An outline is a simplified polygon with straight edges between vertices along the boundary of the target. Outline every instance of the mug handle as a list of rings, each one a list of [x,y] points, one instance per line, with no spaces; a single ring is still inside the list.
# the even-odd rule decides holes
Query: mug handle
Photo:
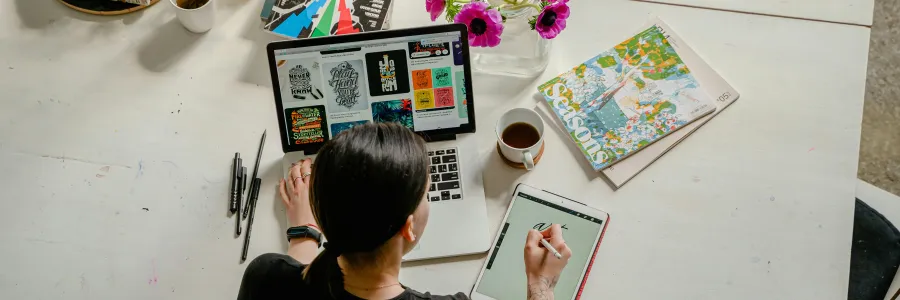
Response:
[[[534,169],[535,165],[533,155],[529,152],[524,150],[523,154],[523,158],[522,160],[527,170],[531,170]]]

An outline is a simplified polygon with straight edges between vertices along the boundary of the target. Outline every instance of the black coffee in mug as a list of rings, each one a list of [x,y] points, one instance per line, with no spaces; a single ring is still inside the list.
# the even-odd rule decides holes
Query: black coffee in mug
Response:
[[[535,127],[530,124],[523,122],[516,122],[506,127],[502,133],[501,138],[504,143],[512,147],[521,149],[528,148],[536,144],[540,141],[540,133]]]

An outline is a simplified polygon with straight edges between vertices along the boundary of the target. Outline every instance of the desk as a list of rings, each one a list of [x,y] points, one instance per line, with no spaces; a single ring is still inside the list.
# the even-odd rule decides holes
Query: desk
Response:
[[[487,165],[484,175],[493,234],[517,182],[549,189],[609,212],[613,218],[585,292],[585,299],[844,299],[846,295],[869,28],[625,1],[574,1],[569,28],[556,40],[549,68],[537,81],[517,81],[477,75],[475,85],[481,151]],[[0,211],[0,299],[92,298],[97,299],[227,299],[235,296],[246,264],[238,264],[242,240],[233,238],[234,219],[226,218],[230,160],[236,150],[252,158],[262,129],[278,132],[264,51],[265,43],[276,38],[258,30],[258,4],[237,0],[219,0],[218,25],[206,35],[185,32],[166,3],[121,18],[99,18],[74,13],[52,1],[0,1],[0,167],[4,209]],[[621,40],[654,14],[659,15],[743,94],[739,101],[615,193],[572,150],[557,131],[547,131],[546,154],[536,170],[528,173],[506,167],[494,153],[492,124],[507,108],[536,106],[535,86]],[[249,256],[285,251],[284,216],[274,186],[281,174],[279,141],[268,138],[260,172],[263,183]],[[418,289],[441,293],[469,291],[485,255],[405,264],[402,281]],[[399,1],[394,12],[395,28],[428,23],[421,1]],[[604,19],[577,12],[606,11]]]
[[[874,0],[755,0],[751,1],[739,0],[637,0],[641,1],[656,2],[677,5],[758,14],[840,23],[871,27],[873,23]]]

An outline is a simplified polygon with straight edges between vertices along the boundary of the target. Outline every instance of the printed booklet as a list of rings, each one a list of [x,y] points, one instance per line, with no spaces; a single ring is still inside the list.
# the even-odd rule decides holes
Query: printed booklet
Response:
[[[699,82],[668,40],[659,26],[649,26],[645,30],[538,87],[539,91],[545,98],[551,110],[558,118],[569,135],[594,168],[599,171],[643,149],[666,136],[715,111],[717,106],[701,87]]]

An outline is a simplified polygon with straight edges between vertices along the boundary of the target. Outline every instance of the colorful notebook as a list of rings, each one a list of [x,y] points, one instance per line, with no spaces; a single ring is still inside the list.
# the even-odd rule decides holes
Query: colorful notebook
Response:
[[[292,38],[303,38],[345,34],[381,30],[389,28],[389,22],[392,0],[275,0],[264,27],[267,31]],[[266,7],[265,5],[261,14],[265,14]]]
[[[648,146],[631,156],[602,171],[608,182],[616,188],[619,188],[638,174],[684,139],[723,111],[740,97],[739,92],[714,70],[673,31],[668,25],[658,18],[654,18],[648,26],[656,26],[664,33],[669,42],[692,72],[694,76],[700,83],[702,88],[714,101],[717,108],[716,111],[688,125]]]
[[[539,86],[539,90],[572,139],[594,168],[599,171],[645,148],[660,139],[715,111],[716,107],[711,98],[700,88],[700,84],[658,27],[651,26],[636,35],[565,73]]]

